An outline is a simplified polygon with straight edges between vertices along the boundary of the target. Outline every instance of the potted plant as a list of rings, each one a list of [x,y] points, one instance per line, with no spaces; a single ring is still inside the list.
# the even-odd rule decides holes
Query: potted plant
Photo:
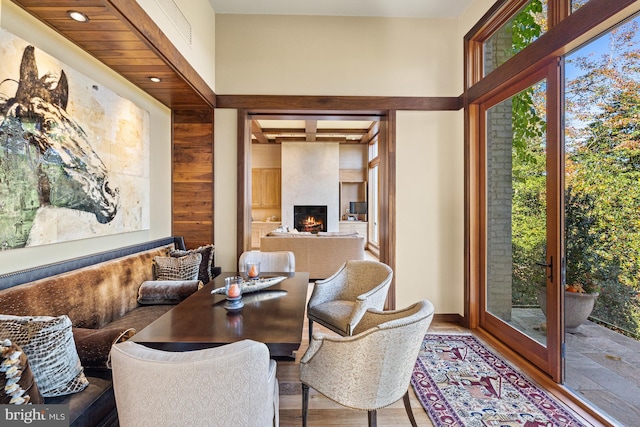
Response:
[[[588,278],[580,282],[575,282],[570,285],[565,285],[564,303],[565,331],[573,333],[576,332],[578,327],[587,320],[593,309],[597,298],[599,295],[599,287]],[[538,301],[543,312],[546,316],[546,287],[541,287],[538,292]]]

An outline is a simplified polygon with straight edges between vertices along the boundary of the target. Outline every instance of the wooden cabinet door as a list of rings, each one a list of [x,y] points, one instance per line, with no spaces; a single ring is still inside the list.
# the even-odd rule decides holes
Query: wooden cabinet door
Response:
[[[279,208],[281,204],[281,170],[277,168],[254,168],[252,171],[252,208]]]
[[[280,169],[262,169],[262,207],[273,208],[280,207],[281,203],[281,182]]]
[[[262,169],[252,169],[252,207],[262,207]]]

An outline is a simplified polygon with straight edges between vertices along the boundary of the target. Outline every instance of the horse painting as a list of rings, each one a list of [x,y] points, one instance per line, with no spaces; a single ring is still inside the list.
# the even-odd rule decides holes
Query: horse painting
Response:
[[[69,97],[67,77],[63,69],[58,79],[51,72],[39,77],[33,46],[27,46],[23,51],[18,81],[7,79],[1,82],[1,86],[18,85],[14,95],[0,97],[0,242],[3,250],[27,246],[30,232],[38,209],[45,206],[63,207],[94,214],[98,223],[105,224],[111,222],[119,211],[119,189],[110,182],[107,168],[92,148],[84,130],[66,111]]]

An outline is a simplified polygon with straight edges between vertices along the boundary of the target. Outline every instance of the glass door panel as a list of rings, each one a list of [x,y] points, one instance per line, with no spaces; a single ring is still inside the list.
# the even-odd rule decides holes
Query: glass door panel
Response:
[[[555,377],[560,360],[557,342],[561,325],[558,317],[560,300],[556,297],[560,279],[554,259],[560,259],[559,236],[557,232],[558,216],[558,167],[557,142],[554,136],[552,145],[548,145],[547,116],[547,78],[529,86],[521,85],[518,92],[507,98],[483,105],[484,117],[484,211],[485,254],[480,324],[491,333],[522,354],[535,364]],[[543,70],[539,74],[544,77],[548,70]]]
[[[487,166],[486,170],[487,190],[487,272],[486,311],[542,344],[546,346],[545,317],[538,301],[538,291],[546,286],[546,183],[545,92],[546,82],[542,81],[487,110]]]

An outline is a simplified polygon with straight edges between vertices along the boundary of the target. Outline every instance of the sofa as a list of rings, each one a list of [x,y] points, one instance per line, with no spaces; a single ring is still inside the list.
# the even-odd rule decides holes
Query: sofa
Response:
[[[289,251],[295,254],[296,271],[309,272],[311,279],[324,279],[335,273],[343,263],[349,260],[364,260],[365,237],[361,235],[352,233],[329,232],[313,234],[299,233],[286,233],[272,232],[260,239],[260,251],[264,252],[281,251]]]
[[[14,316],[50,316],[70,319],[75,345],[88,385],[80,391],[70,394],[45,397],[44,404],[69,404],[69,421],[71,426],[98,426],[118,425],[117,414],[109,364],[109,352],[115,336],[120,342],[143,328],[173,307],[170,302],[143,305],[138,302],[141,283],[154,283],[154,258],[169,259],[170,251],[185,250],[182,238],[169,237],[145,243],[18,272],[0,275],[0,313],[5,319]],[[219,269],[213,268],[212,275],[219,274]]]

